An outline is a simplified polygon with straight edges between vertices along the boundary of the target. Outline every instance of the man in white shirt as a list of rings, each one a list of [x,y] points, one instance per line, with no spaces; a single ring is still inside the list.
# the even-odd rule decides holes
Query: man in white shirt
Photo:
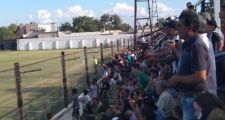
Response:
[[[86,105],[90,102],[91,102],[91,99],[89,95],[88,94],[88,90],[86,89],[84,89],[83,93],[80,94],[78,98],[79,103],[80,107],[79,114],[80,112],[80,116],[82,116],[85,109],[86,109]]]

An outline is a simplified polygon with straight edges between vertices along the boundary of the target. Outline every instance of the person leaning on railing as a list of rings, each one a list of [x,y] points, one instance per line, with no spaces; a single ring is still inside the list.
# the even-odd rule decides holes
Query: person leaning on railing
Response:
[[[183,111],[183,119],[186,120],[190,120],[195,119],[195,116],[193,104],[195,96],[200,92],[207,90],[207,79],[208,75],[207,72],[209,69],[210,64],[207,47],[200,37],[198,31],[200,22],[198,16],[195,12],[191,11],[183,11],[179,17],[179,20],[177,26],[178,31],[180,39],[184,39],[184,43],[183,43],[180,57],[179,61],[178,70],[177,74],[172,76],[169,80],[170,85],[177,88],[182,94],[181,96],[181,100]]]

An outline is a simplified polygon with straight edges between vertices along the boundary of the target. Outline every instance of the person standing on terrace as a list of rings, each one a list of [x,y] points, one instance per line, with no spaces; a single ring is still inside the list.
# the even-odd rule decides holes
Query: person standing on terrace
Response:
[[[198,94],[204,91],[207,91],[207,80],[208,72],[210,64],[210,61],[208,53],[208,49],[207,47],[201,38],[198,32],[199,30],[199,26],[200,22],[197,14],[193,11],[183,11],[179,17],[179,20],[177,26],[178,31],[180,39],[184,39],[184,43],[182,45],[181,55],[179,61],[177,74],[172,76],[169,80],[170,85],[177,88],[181,93],[181,101],[183,113],[183,120],[195,120],[195,114],[193,105],[194,99]]]

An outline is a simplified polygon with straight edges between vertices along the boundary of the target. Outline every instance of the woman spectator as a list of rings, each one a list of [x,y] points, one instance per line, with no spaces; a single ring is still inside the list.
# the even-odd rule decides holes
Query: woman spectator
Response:
[[[168,92],[168,85],[167,81],[161,80],[160,80],[156,82],[156,91],[159,96],[159,98],[156,104],[163,113],[166,119],[167,118],[172,117],[173,115],[172,113],[175,106],[175,100],[172,95]]]

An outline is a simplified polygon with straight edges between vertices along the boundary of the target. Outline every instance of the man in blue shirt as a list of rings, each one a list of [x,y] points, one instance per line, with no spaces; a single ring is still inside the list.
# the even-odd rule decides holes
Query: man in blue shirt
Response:
[[[194,120],[195,118],[195,111],[193,106],[193,102],[196,95],[201,92],[207,90],[207,82],[208,72],[210,64],[210,59],[208,53],[208,49],[206,45],[201,38],[198,32],[199,32],[199,28],[200,22],[198,16],[195,12],[191,11],[183,11],[179,17],[179,20],[177,26],[179,37],[184,40],[184,44],[183,42],[182,47],[181,55],[179,61],[177,74],[173,76],[172,77],[169,81],[170,85],[175,87],[182,93],[181,100],[182,107],[183,111],[183,119],[186,120]]]

